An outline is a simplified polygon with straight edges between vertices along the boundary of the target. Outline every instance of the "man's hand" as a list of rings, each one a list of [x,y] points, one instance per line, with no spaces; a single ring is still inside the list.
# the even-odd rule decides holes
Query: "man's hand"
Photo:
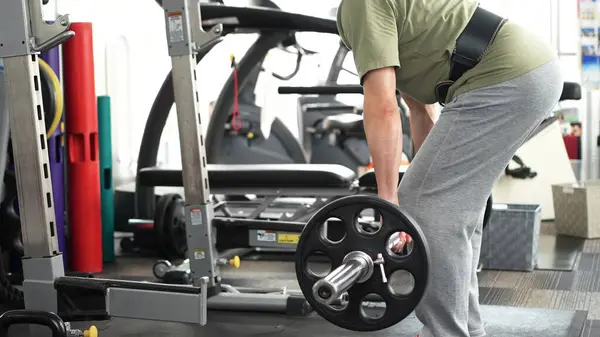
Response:
[[[391,197],[379,195],[379,198],[387,201],[397,206],[399,206],[399,200],[397,194],[393,194],[395,195]]]
[[[405,250],[408,246],[413,241],[411,236],[405,232],[398,232],[391,237],[392,241],[390,245],[390,250],[395,253],[404,256],[409,254],[411,250]],[[396,198],[391,200],[383,199],[399,207],[399,202],[396,193]]]
[[[409,246],[412,242],[413,241],[411,236],[404,232],[398,232],[398,237],[395,241],[391,249],[391,251],[397,254],[402,255],[407,255],[410,253],[410,249],[404,249],[409,247]]]

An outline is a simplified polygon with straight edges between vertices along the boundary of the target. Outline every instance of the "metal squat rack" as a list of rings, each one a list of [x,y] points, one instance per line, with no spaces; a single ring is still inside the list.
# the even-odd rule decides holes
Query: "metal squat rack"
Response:
[[[227,263],[219,259],[215,247],[215,230],[212,224],[213,208],[210,197],[204,144],[201,123],[209,119],[200,115],[195,56],[204,44],[221,37],[222,25],[215,26],[211,31],[206,32],[201,28],[200,0],[164,0],[162,4],[164,11],[169,54],[171,58],[182,157],[188,254],[191,272],[192,286],[171,285],[155,283],[89,278],[65,277],[63,261],[57,243],[52,193],[38,62],[38,53],[59,45],[73,36],[68,16],[60,16],[53,25],[43,21],[40,0],[13,0],[0,3],[0,58],[4,59],[7,106],[9,113],[21,216],[23,242],[26,256],[23,261],[25,309],[40,310],[57,313],[64,321],[106,320],[115,317],[187,323],[206,325],[207,309],[222,310],[249,310],[304,315],[311,309],[302,295],[278,294],[264,294],[259,288],[254,292],[240,292],[222,284],[218,264]]]

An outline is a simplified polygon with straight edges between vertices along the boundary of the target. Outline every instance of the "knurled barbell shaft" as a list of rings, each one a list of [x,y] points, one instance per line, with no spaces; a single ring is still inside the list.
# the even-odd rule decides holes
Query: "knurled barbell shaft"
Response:
[[[365,280],[365,276],[370,277],[373,270],[373,261],[368,255],[362,252],[352,252],[345,257],[344,263],[335,269],[322,279],[316,282],[312,288],[315,299],[321,303],[329,305],[337,299],[354,285]]]

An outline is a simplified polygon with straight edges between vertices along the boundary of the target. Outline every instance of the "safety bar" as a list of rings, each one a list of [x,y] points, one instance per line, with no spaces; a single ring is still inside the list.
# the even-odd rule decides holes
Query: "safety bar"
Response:
[[[294,86],[282,86],[278,88],[278,94],[289,94],[312,95],[324,95],[347,94],[362,94],[363,90],[362,86],[358,85],[325,85],[321,86],[310,86],[306,87]]]

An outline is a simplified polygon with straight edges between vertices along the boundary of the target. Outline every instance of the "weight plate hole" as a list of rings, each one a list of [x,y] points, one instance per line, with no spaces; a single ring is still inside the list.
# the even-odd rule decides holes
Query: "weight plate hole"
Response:
[[[321,225],[320,229],[320,233],[321,239],[327,243],[332,244],[337,244],[343,241],[346,236],[346,229],[344,223],[341,219],[334,217],[330,217]]]
[[[409,234],[402,231],[391,234],[386,243],[386,250],[389,256],[393,258],[404,258],[409,256],[413,252],[414,248],[414,242]]]
[[[325,254],[321,252],[317,251],[309,255],[306,260],[306,270],[308,274],[314,277],[318,278],[322,278],[326,276],[331,272],[332,268],[332,262],[330,258]]]
[[[355,221],[355,227],[359,233],[368,236],[372,236],[376,234],[381,230],[383,222],[383,218],[380,212],[372,208],[365,208],[360,212]]]
[[[386,309],[386,303],[380,295],[372,293],[367,295],[362,299],[361,304],[361,313],[363,316],[365,318],[373,320],[381,319],[385,315]]]
[[[391,293],[395,295],[406,296],[412,293],[414,289],[415,285],[415,279],[413,275],[409,272],[405,270],[400,269],[394,271],[388,278],[388,287]]]
[[[347,309],[349,304],[349,295],[346,291],[337,299],[327,306],[331,309],[331,310],[339,312],[343,311]]]

